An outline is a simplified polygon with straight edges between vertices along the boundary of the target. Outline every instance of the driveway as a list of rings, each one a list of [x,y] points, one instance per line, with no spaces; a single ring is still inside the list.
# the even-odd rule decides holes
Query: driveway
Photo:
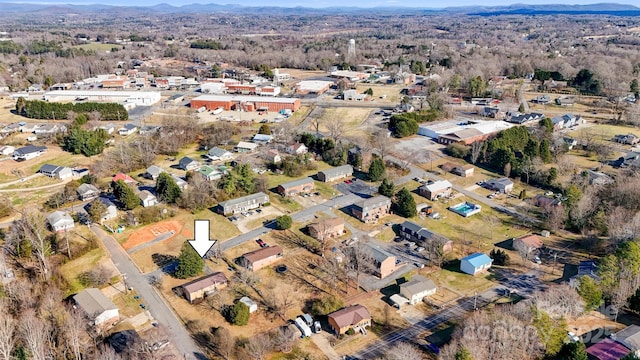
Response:
[[[90,227],[102,242],[110,254],[113,261],[116,267],[126,280],[127,286],[136,290],[141,297],[148,310],[158,323],[168,329],[168,333],[172,335],[171,341],[179,352],[185,356],[185,359],[207,359],[197,346],[184,326],[173,311],[163,300],[156,290],[149,282],[147,278],[143,275],[125,251],[115,239],[104,232],[99,226],[94,225]]]

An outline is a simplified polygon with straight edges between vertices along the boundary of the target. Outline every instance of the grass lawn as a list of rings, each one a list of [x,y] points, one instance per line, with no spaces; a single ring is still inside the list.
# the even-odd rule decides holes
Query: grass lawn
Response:
[[[112,48],[120,48],[120,46],[112,44],[106,44],[94,42],[92,43],[85,44],[73,46],[75,48],[80,48],[88,51],[91,50],[98,52],[110,52]]]
[[[472,276],[453,269],[440,269],[430,275],[430,277],[437,285],[446,287],[462,295],[467,296],[472,295],[475,291],[480,292],[490,288],[494,284],[486,278],[489,275],[482,275]]]
[[[319,130],[322,132],[328,132],[326,124],[333,119],[340,119],[343,126],[342,135],[352,135],[361,133],[360,125],[364,122],[372,111],[372,108],[340,107],[334,107],[332,108],[326,108],[320,120],[320,126]]]
[[[311,108],[307,106],[301,106],[298,110],[293,113],[286,121],[287,123],[292,124],[298,125],[301,122],[308,116],[311,111]]]
[[[78,276],[82,273],[93,268],[106,256],[106,252],[100,247],[95,249],[90,251],[79,258],[69,261],[60,267],[60,272],[62,276],[68,284],[66,295],[74,294],[85,288],[78,280]]]
[[[18,183],[4,187],[3,189],[15,189],[28,188],[32,188],[50,185],[57,184],[63,185],[59,179],[52,178],[45,176],[37,176],[37,177],[30,179],[27,181]]]
[[[128,294],[120,293],[112,299],[113,303],[118,307],[121,317],[132,317],[138,314],[142,311],[140,305],[143,301],[140,299],[135,299],[135,296],[138,296],[138,293],[134,290],[128,292]]]
[[[357,92],[362,93],[370,88],[373,90],[373,97],[376,101],[394,103],[394,104],[398,102],[400,98],[400,92],[404,86],[396,85],[392,85],[370,84],[363,83],[357,85]],[[384,100],[379,98],[384,95],[387,97]]]
[[[267,172],[267,180],[269,189],[274,188],[283,183],[285,183],[306,177],[310,177],[314,175],[318,172],[322,170],[330,168],[331,166],[323,161],[315,161],[316,169],[310,170],[305,171],[301,176],[293,178],[283,174],[278,174],[271,172]],[[316,187],[318,184],[316,181]]]
[[[275,207],[281,211],[285,213],[291,213],[299,211],[303,209],[302,205],[301,205],[290,197],[285,198],[279,195],[275,194],[270,194],[271,205]]]
[[[567,135],[575,138],[579,139],[587,134],[594,136],[595,139],[605,142],[610,141],[617,134],[627,134],[631,133],[640,136],[640,129],[634,127],[621,125],[598,124],[596,125],[568,132]]]

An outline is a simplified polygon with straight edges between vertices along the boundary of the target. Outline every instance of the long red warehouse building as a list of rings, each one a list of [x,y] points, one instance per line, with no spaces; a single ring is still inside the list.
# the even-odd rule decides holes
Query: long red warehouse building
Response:
[[[235,96],[213,95],[201,95],[191,100],[190,104],[192,108],[198,109],[204,106],[209,110],[214,110],[221,107],[225,110],[236,110],[241,106],[246,111],[250,111],[254,109],[268,108],[268,111],[274,112],[278,112],[282,110],[286,110],[297,111],[300,107],[300,99],[296,98],[267,98],[260,96]]]

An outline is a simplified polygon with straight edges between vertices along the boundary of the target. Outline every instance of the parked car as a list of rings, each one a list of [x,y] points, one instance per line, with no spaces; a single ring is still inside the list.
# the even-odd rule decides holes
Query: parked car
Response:
[[[417,247],[416,250],[417,252],[421,252],[425,250],[425,248],[421,246]]]
[[[539,256],[535,256],[534,261],[536,264],[540,264],[542,263],[540,258]]]
[[[257,239],[256,241],[259,246],[263,248],[267,246],[267,244],[261,239]]]

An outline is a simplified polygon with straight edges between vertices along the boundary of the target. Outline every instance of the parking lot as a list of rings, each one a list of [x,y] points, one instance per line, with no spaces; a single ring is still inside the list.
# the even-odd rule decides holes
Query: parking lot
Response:
[[[352,193],[361,197],[366,198],[373,196],[377,192],[377,188],[368,184],[360,179],[354,178],[349,179],[341,182],[334,185],[335,189],[344,194]],[[348,181],[349,183],[345,182]]]
[[[273,206],[269,206],[245,212],[231,216],[229,219],[235,225],[236,225],[241,232],[246,232],[256,227],[261,226],[263,221],[266,220],[272,219],[283,214],[278,209]]]

